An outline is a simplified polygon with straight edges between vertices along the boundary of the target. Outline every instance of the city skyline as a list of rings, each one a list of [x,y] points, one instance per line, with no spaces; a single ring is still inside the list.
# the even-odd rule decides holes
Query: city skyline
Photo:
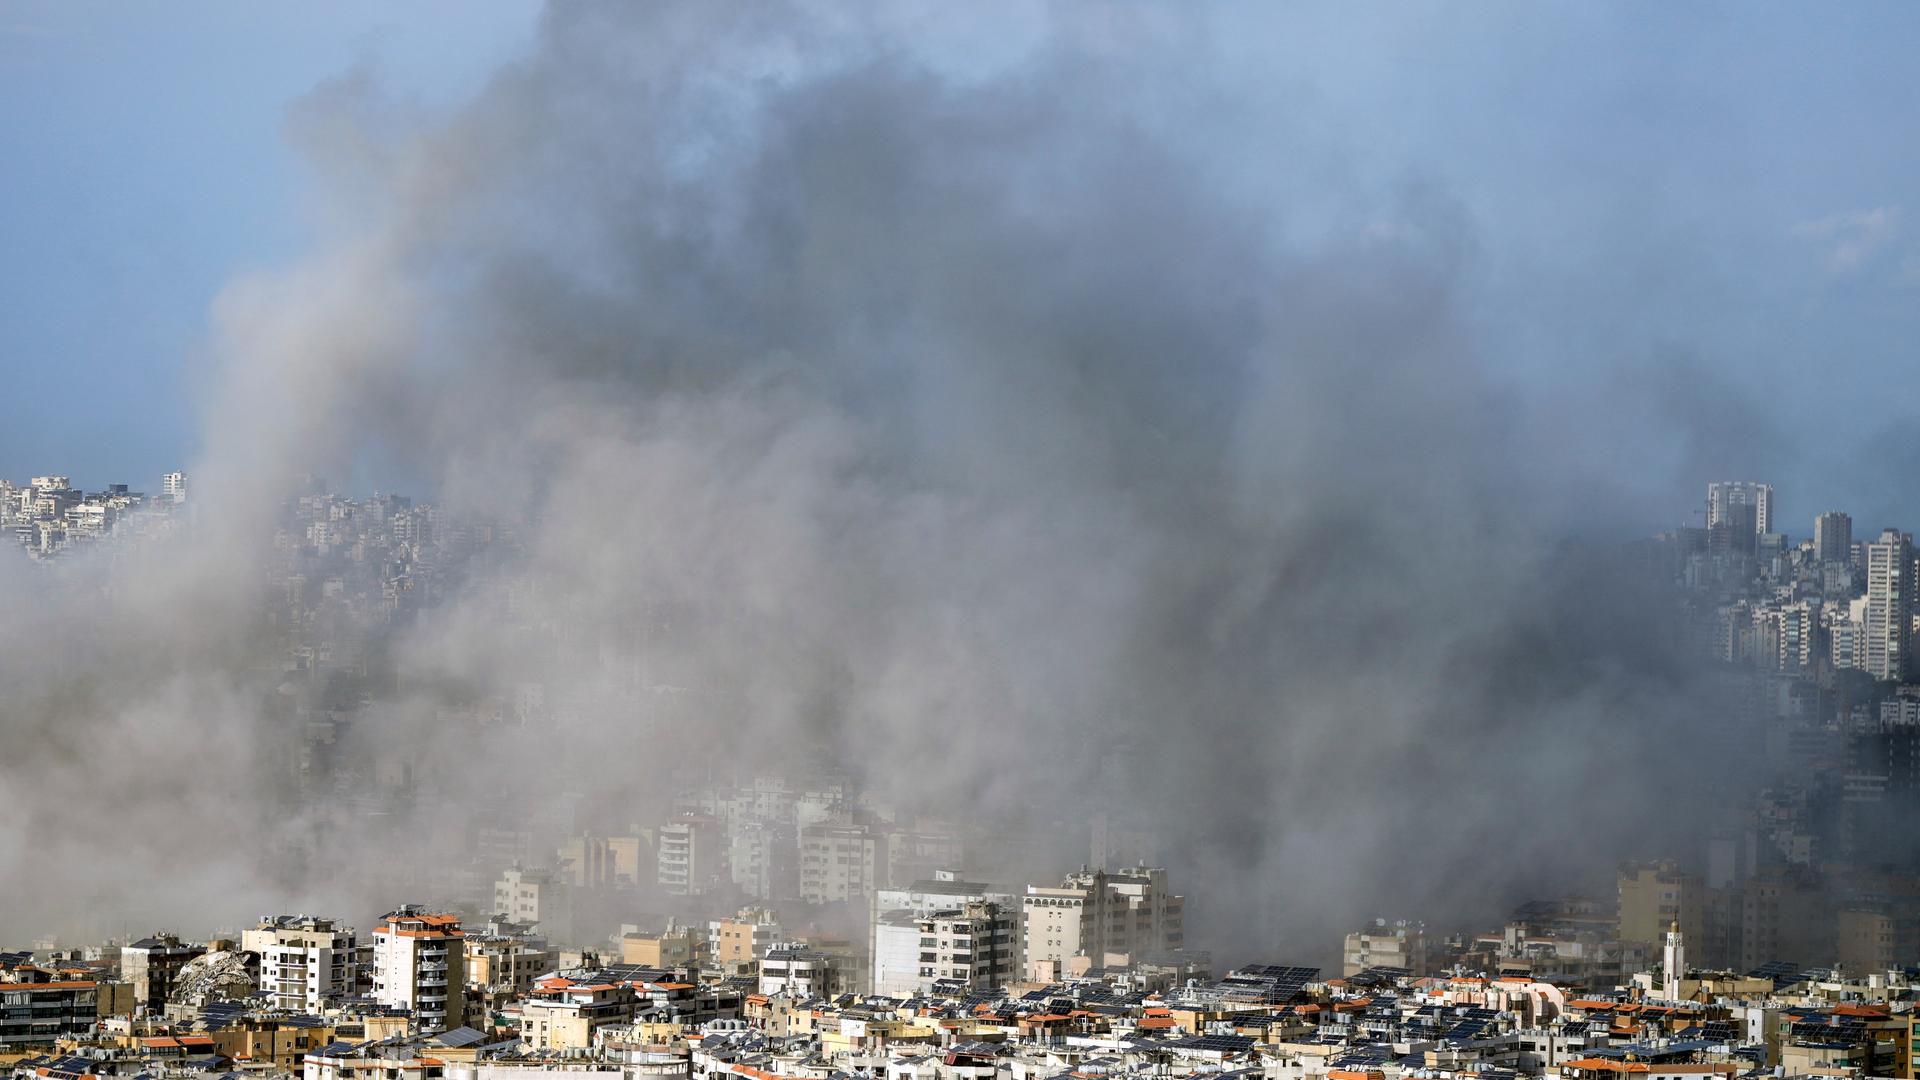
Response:
[[[297,8],[219,0],[163,8],[0,0],[0,351],[0,1066],[23,1080],[585,1080],[1920,1080],[1920,385],[1906,356],[1920,328],[1920,240],[1906,218],[1920,153],[1907,73],[1920,10],[1909,6],[1221,3],[568,1]]]

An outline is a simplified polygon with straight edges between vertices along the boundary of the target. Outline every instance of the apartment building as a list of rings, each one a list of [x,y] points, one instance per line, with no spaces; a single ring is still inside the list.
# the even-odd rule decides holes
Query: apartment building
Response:
[[[1029,977],[1054,978],[1074,957],[1084,957],[1094,966],[1132,963],[1140,957],[1184,948],[1184,897],[1171,892],[1165,869],[1137,866],[1114,871],[1084,870],[1068,876],[1060,887],[1029,886],[1022,902],[1022,955]]]
[[[428,1031],[451,1029],[465,1023],[465,934],[456,915],[430,912],[417,905],[407,905],[384,916],[374,930],[374,998],[383,1005],[410,1010],[417,1030]]]
[[[573,930],[572,886],[558,874],[547,870],[528,870],[516,864],[505,871],[495,883],[493,909],[500,917],[509,921],[537,927],[544,937],[563,945],[570,941]]]
[[[990,902],[975,902],[961,908],[918,915],[904,911],[887,912],[876,922],[873,958],[873,992],[893,994],[929,993],[938,988],[944,992],[965,992],[995,988],[1016,980],[1019,919],[1015,910]]]
[[[840,821],[815,823],[801,830],[800,898],[806,902],[819,904],[866,899],[887,883],[887,836],[880,828],[863,823]]]
[[[259,989],[269,996],[274,1008],[296,1012],[316,1013],[329,1001],[353,995],[356,978],[355,959],[358,948],[353,928],[336,926],[333,920],[306,915],[264,916],[256,927],[241,932],[241,947],[260,956]]]
[[[121,948],[121,976],[132,985],[135,1004],[141,1009],[157,1012],[163,1009],[171,993],[174,980],[187,963],[205,953],[205,946],[182,941],[178,936],[170,933],[160,933],[131,943]]]

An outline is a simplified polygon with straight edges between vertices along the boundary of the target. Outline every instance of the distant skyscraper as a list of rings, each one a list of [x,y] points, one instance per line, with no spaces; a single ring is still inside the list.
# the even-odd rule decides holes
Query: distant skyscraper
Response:
[[[1772,486],[1767,484],[1742,481],[1709,483],[1706,526],[1711,550],[1755,553],[1759,536],[1772,532]]]
[[[1913,541],[1910,535],[1887,528],[1876,541],[1866,544],[1867,587],[1864,634],[1864,669],[1878,680],[1900,680],[1906,676],[1915,607],[1913,591],[1914,559]]]
[[[1823,563],[1844,563],[1851,560],[1852,538],[1850,516],[1843,512],[1831,511],[1818,515],[1814,525],[1814,543],[1816,558]]]
[[[1753,506],[1752,522],[1754,534],[1772,533],[1772,512],[1773,490],[1770,484],[1740,481],[1713,482],[1708,485],[1708,511],[1707,524],[1710,529],[1718,524],[1740,520],[1743,524],[1748,515],[1734,511],[1734,507]]]
[[[186,478],[184,472],[174,471],[164,475],[162,479],[162,493],[167,500],[176,503],[184,502],[186,497]]]

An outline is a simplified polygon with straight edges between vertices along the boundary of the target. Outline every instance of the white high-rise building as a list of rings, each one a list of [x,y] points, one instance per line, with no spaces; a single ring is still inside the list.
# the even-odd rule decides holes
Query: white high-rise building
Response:
[[[1831,665],[1838,669],[1863,667],[1865,660],[1864,638],[1866,597],[1859,597],[1844,605],[1831,605],[1823,609],[1822,620],[1827,643],[1827,654]]]
[[[697,814],[683,814],[659,828],[656,852],[657,881],[662,890],[672,895],[700,895],[711,891],[718,885],[725,870],[724,835],[711,817]]]
[[[432,913],[416,905],[409,905],[384,916],[374,931],[374,998],[383,1005],[411,1010],[418,1031],[435,1032],[461,1026],[465,1021],[464,933],[457,915]]]
[[[1907,674],[1915,604],[1913,588],[1914,550],[1911,535],[1887,529],[1876,540],[1866,544],[1867,584],[1863,650],[1856,650],[1863,658],[1858,664],[1877,680],[1900,680]]]
[[[187,493],[186,476],[182,471],[174,471],[166,474],[162,477],[162,494],[169,501],[176,503],[185,502]]]
[[[1760,553],[1761,539],[1772,533],[1772,490],[1769,485],[1740,481],[1728,481],[1709,484],[1706,514],[1706,534],[1709,550],[1715,554],[1752,556]]]
[[[1769,484],[1746,481],[1727,481],[1708,484],[1707,527],[1711,530],[1714,526],[1737,521],[1744,525],[1747,520],[1746,514],[1735,511],[1740,507],[1752,507],[1752,531],[1756,536],[1773,532],[1772,521],[1773,487]]]
[[[1803,600],[1781,606],[1771,614],[1774,654],[1771,658],[1775,670],[1790,671],[1813,666],[1820,657],[1821,603]]]
[[[357,975],[354,962],[356,942],[353,928],[335,926],[332,920],[304,915],[264,916],[258,926],[241,932],[241,947],[260,956],[260,990],[270,996],[273,1008],[308,1013],[318,1012],[328,1001],[352,996]]]

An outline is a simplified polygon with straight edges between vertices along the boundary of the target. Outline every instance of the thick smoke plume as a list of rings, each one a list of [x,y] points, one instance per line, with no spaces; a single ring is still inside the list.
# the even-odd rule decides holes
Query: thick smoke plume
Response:
[[[1367,913],[1498,917],[1483,905],[1572,884],[1626,850],[1665,849],[1704,826],[1674,819],[1674,776],[1697,748],[1707,706],[1663,631],[1661,602],[1595,538],[1608,490],[1572,446],[1545,447],[1534,401],[1490,375],[1455,287],[1474,261],[1473,222],[1431,181],[1333,193],[1335,228],[1295,229],[1286,195],[1331,174],[1341,149],[1209,76],[1208,26],[1173,13],[1069,8],[1005,10],[1006,41],[976,52],[934,13],[773,5],[570,3],[552,9],[530,54],[455,113],[401,115],[365,75],[320,90],[291,121],[315,160],[327,242],[299,265],[234,284],[214,311],[218,356],[190,529],[166,542],[46,568],[1,559],[0,676],[13,691],[0,776],[13,800],[0,855],[11,888],[0,933],[237,921],[273,907],[361,914],[431,877],[446,824],[481,808],[539,808],[567,795],[607,821],[648,820],[683,781],[761,764],[837,762],[895,804],[974,821],[1054,859],[1048,877],[1085,859],[1084,823],[1098,810],[1152,823],[1196,908],[1196,941],[1231,959],[1324,956],[1334,932]],[[276,664],[269,563],[278,508],[309,472],[437,499],[451,519],[498,523],[501,551],[422,621],[379,636],[352,751],[405,778],[406,804],[347,807],[293,798],[283,784],[296,715]],[[546,696],[540,723],[474,725],[455,707],[532,685]]]

